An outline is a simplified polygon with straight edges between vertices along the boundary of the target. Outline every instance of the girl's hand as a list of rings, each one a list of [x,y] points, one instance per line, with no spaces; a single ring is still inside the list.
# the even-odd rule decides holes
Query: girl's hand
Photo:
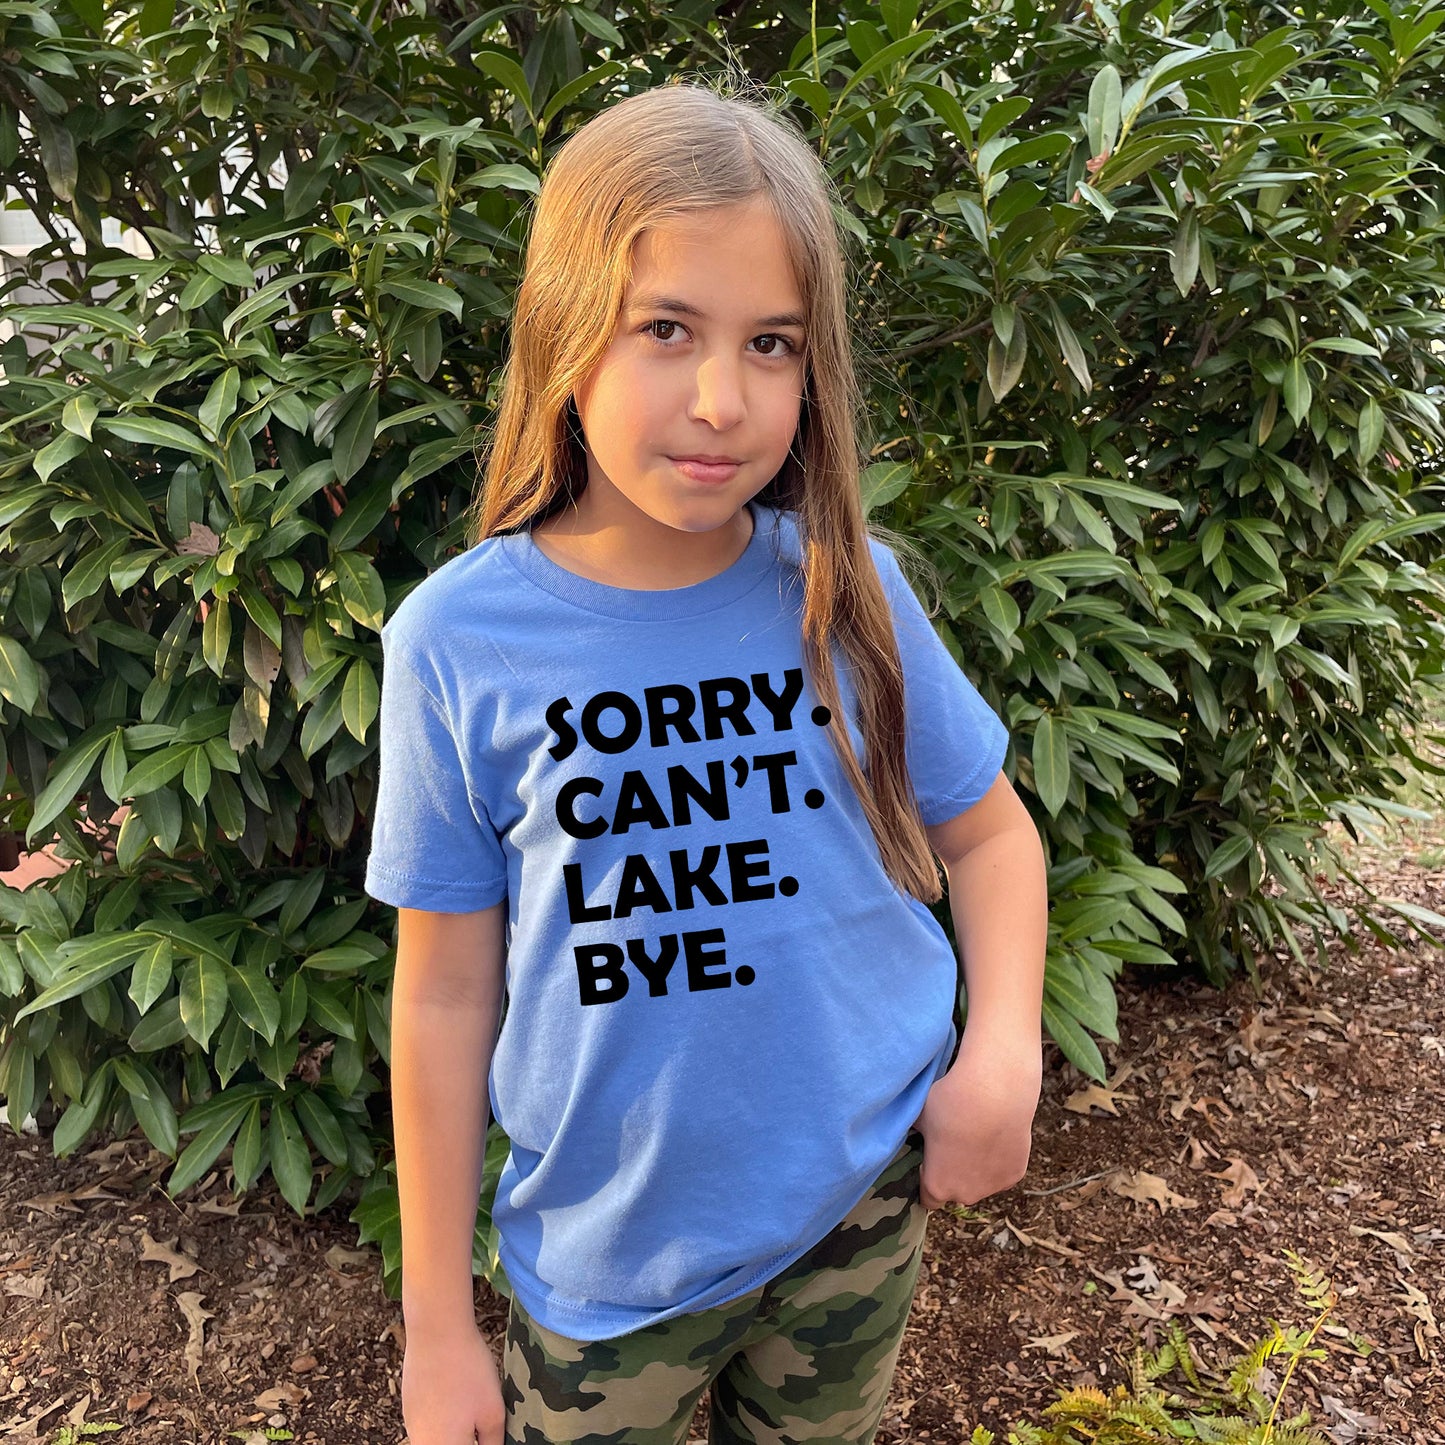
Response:
[[[409,1445],[473,1445],[504,1445],[505,1410],[498,1367],[493,1354],[474,1324],[452,1333],[432,1335],[408,1331],[402,1371],[401,1400]]]
[[[1041,1038],[1024,1039],[978,1033],[971,1036],[967,1028],[953,1067],[930,1090],[915,1126],[925,1137],[925,1152],[920,1174],[920,1201],[928,1211],[950,1202],[969,1206],[1020,1181],[1026,1170],[1030,1149],[1030,1128],[1041,1090],[1042,1056]]]

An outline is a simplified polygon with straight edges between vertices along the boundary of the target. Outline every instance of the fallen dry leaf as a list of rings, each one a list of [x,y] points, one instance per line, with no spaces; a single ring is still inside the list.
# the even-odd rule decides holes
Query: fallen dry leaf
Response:
[[[1262,1186],[1256,1173],[1248,1163],[1242,1159],[1231,1156],[1225,1169],[1221,1171],[1208,1171],[1210,1177],[1228,1181],[1229,1187],[1223,1191],[1222,1202],[1230,1209],[1239,1208],[1244,1202],[1246,1191],[1261,1192]]]
[[[204,1321],[213,1317],[212,1312],[204,1309],[201,1303],[204,1296],[198,1292],[190,1291],[179,1294],[175,1299],[189,1326],[189,1336],[184,1351],[186,1367],[192,1381],[196,1383],[204,1346]]]
[[[1163,1214],[1171,1208],[1185,1209],[1198,1207],[1198,1201],[1178,1194],[1171,1189],[1163,1177],[1141,1169],[1133,1171],[1121,1170],[1113,1171],[1104,1181],[1106,1187],[1115,1194],[1142,1203],[1155,1203]]]
[[[1180,1157],[1178,1162],[1185,1162],[1190,1169],[1204,1171],[1211,1159],[1219,1157],[1218,1151],[1192,1134],[1187,1138],[1185,1151]]]
[[[1338,1445],[1349,1445],[1357,1439],[1365,1437],[1383,1428],[1384,1423],[1380,1418],[1354,1409],[1338,1398],[1328,1393],[1322,1393],[1320,1398],[1323,1406],[1338,1418],[1338,1423],[1330,1428],[1329,1435]]]
[[[1065,1101],[1063,1107],[1073,1112],[1087,1115],[1095,1108],[1114,1116],[1118,1115],[1117,1101],[1137,1102],[1137,1095],[1117,1091],[1096,1083],[1091,1083],[1071,1094]]]
[[[1084,1257],[1081,1252],[1057,1241],[1026,1233],[1013,1223],[1011,1219],[1005,1217],[1004,1224],[1024,1246],[1036,1246],[1068,1258],[1080,1259]]]
[[[201,1201],[191,1206],[197,1213],[222,1215],[233,1218],[239,1217],[242,1202],[238,1197],[229,1204],[224,1204],[210,1199]]]
[[[169,1266],[169,1282],[173,1283],[198,1272],[199,1266],[194,1259],[172,1248],[179,1238],[168,1241],[158,1242],[145,1230],[141,1231],[142,1251],[140,1257],[141,1262],[160,1262]]]
[[[51,1193],[34,1196],[23,1201],[25,1206],[37,1209],[52,1217],[61,1209],[73,1213],[80,1214],[84,1212],[75,1205],[73,1193],[66,1191],[58,1191]]]
[[[1398,1232],[1377,1230],[1369,1227],[1350,1224],[1349,1229],[1350,1233],[1357,1237],[1369,1236],[1377,1238],[1402,1255],[1413,1256],[1416,1252],[1411,1242]]]
[[[1061,1358],[1067,1353],[1066,1348],[1067,1344],[1079,1335],[1080,1331],[1065,1331],[1055,1334],[1030,1338],[1022,1348],[1026,1349],[1042,1349],[1049,1355],[1056,1358]]]
[[[268,1411],[292,1407],[301,1404],[310,1392],[299,1386],[286,1382],[264,1391],[253,1400],[257,1407]]]
[[[1421,1290],[1401,1279],[1402,1294],[1394,1297],[1405,1304],[1405,1312],[1416,1321],[1413,1332],[1415,1342],[1421,1358],[1427,1361],[1433,1357],[1433,1351],[1425,1341],[1440,1338],[1440,1331],[1429,1300]]]
[[[6,1277],[0,1287],[0,1292],[7,1296],[35,1300],[40,1299],[46,1292],[49,1282],[48,1272],[42,1270],[27,1276]]]
[[[345,1266],[365,1266],[371,1264],[376,1255],[371,1251],[360,1249],[349,1249],[339,1244],[334,1244],[326,1252],[324,1258],[335,1271],[342,1272]]]

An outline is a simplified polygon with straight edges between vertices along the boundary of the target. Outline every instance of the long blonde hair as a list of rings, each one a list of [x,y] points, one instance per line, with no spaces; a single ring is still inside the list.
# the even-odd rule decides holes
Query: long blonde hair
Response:
[[[757,496],[762,504],[794,511],[802,544],[804,657],[815,692],[831,714],[828,734],[877,840],[884,869],[897,887],[930,904],[942,897],[938,866],[929,846],[906,764],[903,676],[888,601],[869,548],[869,535],[897,544],[901,539],[868,521],[861,503],[859,459],[864,410],[849,331],[843,241],[831,182],[800,129],[775,105],[697,83],[674,81],[614,103],[571,134],[549,163],[535,205],[500,398],[480,489],[467,517],[468,543],[524,527],[575,501],[586,484],[586,460],[573,397],[609,347],[630,279],[633,245],[646,229],[701,209],[765,198],[778,222],[803,301],[809,361],[798,434],[780,471]],[[831,652],[835,643],[847,661],[857,697],[868,772],[860,767],[844,723]]]

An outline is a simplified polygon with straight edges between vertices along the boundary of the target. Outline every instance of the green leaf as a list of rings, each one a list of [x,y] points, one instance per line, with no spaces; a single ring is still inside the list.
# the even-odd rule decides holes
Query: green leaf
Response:
[[[1095,75],[1089,90],[1086,122],[1091,156],[1096,157],[1112,152],[1118,137],[1121,117],[1122,85],[1119,71],[1113,64],[1105,64]]]
[[[1308,413],[1313,396],[1312,387],[1308,378],[1303,357],[1297,355],[1287,360],[1283,381],[1283,398],[1288,412],[1297,427]]]
[[[855,88],[870,76],[892,65],[906,61],[930,45],[937,34],[935,30],[927,29],[918,31],[899,40],[892,42],[870,56],[857,70],[838,93],[834,102],[833,113],[836,114],[842,103]]]
[[[211,766],[206,748],[201,743],[193,746],[182,775],[183,785],[187,793],[197,805],[204,804],[211,781]]]
[[[219,677],[224,675],[230,648],[232,632],[229,597],[220,597],[211,600],[203,626],[202,653],[206,666]]]
[[[37,111],[32,108],[29,117],[40,145],[41,160],[51,189],[57,199],[66,203],[74,202],[78,173],[78,156],[74,136],[65,124],[53,122],[46,106],[44,110]],[[30,88],[44,104],[49,87],[45,85],[43,90],[31,83]],[[30,57],[32,65],[37,57],[32,50]],[[34,80],[33,74],[27,79]]]
[[[33,815],[26,832],[27,843],[32,842],[42,829],[68,807],[100,756],[121,731],[108,724],[101,724],[103,731],[80,742],[60,755],[53,766],[46,785],[35,801]]]
[[[122,439],[158,447],[181,451],[204,457],[218,464],[220,459],[214,451],[198,438],[177,424],[148,416],[117,416],[102,419],[99,424],[112,434]]]
[[[308,1136],[322,1155],[332,1164],[345,1165],[348,1155],[346,1139],[334,1113],[320,1096],[313,1090],[304,1090],[295,1097],[295,1111]]]
[[[219,443],[221,427],[234,411],[239,392],[240,372],[233,365],[220,374],[212,384],[199,410],[198,419],[203,429]]]
[[[479,70],[497,80],[521,102],[529,118],[535,116],[531,89],[521,65],[509,54],[495,48],[485,47],[472,52],[472,64]]]
[[[313,1181],[313,1169],[310,1155],[292,1109],[279,1099],[270,1107],[269,1136],[271,1147],[271,1168],[281,1194],[297,1213],[303,1216]]]
[[[1036,721],[1031,750],[1037,796],[1051,815],[1056,818],[1067,800],[1070,777],[1070,762],[1066,727],[1050,714],[1044,714]]]
[[[144,1016],[165,991],[172,980],[172,944],[168,938],[146,939],[147,945],[133,966],[128,993],[140,1014]]]
[[[1107,1080],[1107,1070],[1097,1045],[1073,1017],[1056,1000],[1046,988],[1042,1002],[1042,1016],[1048,1032],[1071,1062],[1087,1075],[1100,1082]]]
[[[907,464],[900,462],[882,462],[873,464],[863,469],[860,478],[864,512],[868,514],[892,501],[904,491],[913,479],[913,468]]]
[[[127,933],[116,936],[89,939],[82,948],[62,958],[52,984],[15,1014],[15,1021],[52,1008],[99,985],[129,966],[142,945],[134,934]]]
[[[116,1077],[126,1091],[136,1117],[147,1137],[158,1150],[169,1157],[175,1157],[179,1142],[178,1122],[175,1110],[161,1082],[149,1068],[128,1058],[117,1056],[112,1061]]]
[[[410,328],[406,345],[417,375],[422,381],[430,381],[440,363],[442,352],[442,333],[439,319],[434,314],[419,321]]]
[[[166,1184],[167,1192],[173,1199],[203,1176],[216,1160],[240,1127],[249,1109],[260,1107],[249,1101],[241,1101],[230,1111],[215,1118],[196,1133],[195,1137],[181,1154]]]
[[[20,306],[9,308],[7,319],[17,322],[33,321],[41,324],[76,328],[82,336],[111,332],[136,343],[143,342],[142,333],[132,320],[120,311],[101,305],[88,303],[83,305],[75,304]]]
[[[1086,355],[1074,331],[1052,298],[1047,298],[1052,323],[1066,363],[1085,393],[1092,391],[1092,379]]]
[[[188,1034],[180,1015],[180,998],[173,994],[164,1000],[146,1015],[129,1035],[127,1046],[134,1053],[152,1052],[179,1044]]]
[[[394,297],[422,310],[435,312],[443,310],[459,320],[462,313],[462,296],[456,289],[438,283],[412,279],[394,279],[382,283],[379,289],[382,294]]]
[[[1027,330],[1020,319],[1015,321],[1012,334],[1006,346],[997,333],[990,338],[987,354],[987,376],[989,387],[995,401],[1002,400],[1014,386],[1022,374],[1027,352]]]
[[[534,171],[523,165],[512,163],[501,163],[488,166],[467,178],[460,189],[505,187],[535,194],[540,190],[539,178]],[[579,8],[576,14],[582,13]]]
[[[573,79],[558,89],[548,98],[541,116],[541,127],[545,130],[554,116],[588,90],[593,89],[612,76],[623,71],[625,67],[619,60],[613,59]],[[626,42],[617,30],[601,17],[579,8],[572,14],[577,23],[606,40],[614,47],[625,48]]]
[[[1060,1006],[1092,1032],[1117,1043],[1117,1005],[1111,981],[1094,973],[1086,965],[1071,958],[1056,956],[1050,959],[1045,982],[1046,990]]]
[[[1254,840],[1247,833],[1232,833],[1223,843],[1213,850],[1206,865],[1204,877],[1210,879],[1219,877],[1240,863],[1255,848]]]
[[[332,456],[337,478],[342,483],[347,482],[369,458],[375,441],[379,409],[379,392],[373,388],[366,388],[352,402],[336,429],[332,446]]]
[[[274,1043],[281,1019],[281,1006],[278,992],[266,976],[264,969],[256,964],[231,968],[228,977],[230,1000],[243,1021],[255,1032],[265,1038],[268,1043]]]
[[[36,453],[33,463],[34,472],[44,482],[48,482],[53,474],[68,462],[87,450],[88,442],[79,436],[66,429]]]
[[[260,1170],[262,1147],[261,1104],[259,1100],[253,1102],[245,1116],[236,1138],[232,1154],[232,1168],[236,1186],[239,1191],[247,1190],[254,1182]]]
[[[89,1077],[81,1099],[71,1103],[57,1124],[52,1137],[52,1150],[56,1158],[66,1158],[90,1135],[103,1108],[109,1103],[113,1085],[113,1071],[108,1061],[99,1066]]]
[[[1033,102],[1030,96],[1018,95],[996,101],[983,111],[977,131],[977,146],[982,147],[987,141],[1026,114]]]
[[[1018,604],[1009,592],[998,586],[986,586],[979,593],[979,600],[985,615],[994,628],[1005,638],[1012,638],[1018,631],[1022,619]]]
[[[385,602],[385,589],[369,558],[359,552],[347,551],[337,555],[334,564],[343,604],[347,612],[357,621],[377,633],[381,632]]]
[[[1187,296],[1198,273],[1200,253],[1200,242],[1197,211],[1192,205],[1184,209],[1171,249],[1171,274],[1181,296]]]
[[[1384,413],[1378,401],[1372,396],[1361,407],[1357,427],[1359,447],[1359,457],[1361,464],[1368,463],[1378,451],[1384,436]]]
[[[349,732],[359,741],[365,741],[367,732],[379,712],[379,688],[371,664],[362,658],[357,658],[352,663],[342,688],[341,703],[343,720]]]
[[[147,795],[168,784],[182,773],[190,756],[190,746],[174,744],[142,757],[127,773],[118,796],[120,798],[137,798]]]
[[[13,704],[23,713],[32,713],[39,699],[40,675],[37,667],[21,644],[13,638],[0,633],[0,695]]]
[[[203,1048],[208,1047],[212,1035],[224,1019],[227,1000],[227,973],[224,967],[212,957],[204,956],[187,964],[181,971],[180,988],[180,1013],[187,1032]]]
[[[241,257],[220,255],[203,252],[198,258],[199,267],[225,284],[236,287],[249,288],[256,284],[256,276],[252,267]]]
[[[283,275],[267,283],[241,303],[224,317],[221,324],[223,335],[230,339],[236,338],[239,323],[269,308],[280,310],[290,306],[288,292],[293,289],[303,289],[306,282],[319,279],[320,273],[304,272],[293,275]],[[215,282],[219,278],[208,278]]]
[[[352,974],[372,961],[374,955],[359,946],[343,944],[313,953],[303,960],[303,966],[316,971],[333,974]]]
[[[303,878],[289,881],[291,892],[279,911],[277,927],[282,938],[287,938],[299,928],[312,914],[326,881],[326,870],[317,867]]]
[[[66,570],[62,578],[62,607],[68,611],[78,602],[92,595],[107,581],[111,568],[134,543],[129,537],[120,537],[106,545],[88,552],[78,563]]]

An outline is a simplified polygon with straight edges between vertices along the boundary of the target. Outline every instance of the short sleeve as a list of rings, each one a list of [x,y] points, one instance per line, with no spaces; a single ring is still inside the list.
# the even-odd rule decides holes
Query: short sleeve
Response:
[[[469,787],[455,734],[445,707],[423,681],[422,671],[398,642],[389,641],[384,631],[379,730],[379,777],[364,888],[374,899],[397,906],[446,913],[473,912],[493,906],[507,896],[507,867],[500,841],[481,801]]]
[[[1008,734],[1002,722],[946,648],[904,576],[892,551],[875,539],[875,558],[892,606],[904,675],[907,724],[906,757],[922,820],[930,827],[965,811],[984,796],[1000,772],[1008,746]]]

